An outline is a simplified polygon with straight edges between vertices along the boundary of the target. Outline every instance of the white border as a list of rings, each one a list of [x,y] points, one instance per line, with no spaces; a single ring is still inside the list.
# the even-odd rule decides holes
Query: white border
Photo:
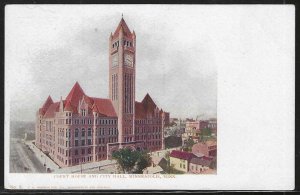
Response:
[[[256,5],[251,6],[243,6],[244,11],[248,9],[253,11],[253,7],[265,15],[263,8],[269,8],[270,22],[274,22],[271,16],[277,12],[284,12],[286,24],[281,29],[287,29],[294,32],[285,32],[290,35],[286,38],[290,46],[281,51],[276,56],[266,50],[260,48],[269,46],[262,43],[251,48],[260,51],[266,51],[267,56],[255,59],[255,55],[236,56],[232,55],[227,59],[222,59],[224,63],[218,62],[218,175],[177,175],[175,179],[128,179],[106,178],[91,178],[87,175],[85,179],[55,178],[56,174],[9,174],[9,136],[10,104],[8,83],[11,78],[6,77],[5,90],[5,188],[14,189],[67,189],[72,186],[82,185],[90,189],[137,189],[208,190],[290,190],[294,189],[294,136],[295,95],[294,91],[295,75],[295,43],[294,25],[295,17],[295,7],[291,5]],[[217,5],[224,9],[231,8],[239,8],[242,6],[225,6]],[[8,75],[7,68],[4,75]],[[243,64],[247,60],[247,65]],[[259,16],[257,22],[260,22]]]

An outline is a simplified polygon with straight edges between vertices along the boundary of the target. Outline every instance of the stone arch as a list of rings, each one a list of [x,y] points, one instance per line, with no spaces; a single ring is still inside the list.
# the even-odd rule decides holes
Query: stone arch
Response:
[[[131,145],[124,147],[130,149],[133,151],[137,150],[136,149],[135,146]]]

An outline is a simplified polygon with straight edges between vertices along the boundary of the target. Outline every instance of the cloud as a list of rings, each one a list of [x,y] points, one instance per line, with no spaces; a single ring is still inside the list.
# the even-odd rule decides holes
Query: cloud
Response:
[[[116,18],[120,17],[118,11],[105,15],[104,11],[100,17],[96,11],[89,15],[82,14],[78,17],[72,16],[68,13],[64,14],[54,12],[41,12],[41,18],[35,18],[35,14],[24,12],[22,18],[16,18],[10,22],[17,22],[18,28],[9,28],[15,30],[8,39],[9,46],[18,45],[17,49],[20,56],[16,56],[13,51],[8,52],[12,58],[9,62],[9,74],[13,75],[18,70],[22,70],[15,79],[10,80],[10,85],[19,87],[12,89],[11,96],[11,111],[13,120],[34,120],[36,112],[50,94],[56,102],[61,97],[65,98],[77,80],[88,95],[107,98],[108,94],[108,42],[110,33],[114,31],[118,24]],[[182,28],[174,29],[174,26],[179,26],[180,22],[162,20],[158,22],[156,14],[148,17],[135,17],[128,15],[129,20],[125,19],[130,29],[135,29],[137,36],[136,101],[140,101],[146,93],[150,94],[158,105],[176,117],[194,117],[201,113],[216,113],[217,94],[216,65],[209,35],[200,37],[198,32],[192,30],[187,33],[190,37],[183,36]],[[19,36],[22,34],[21,30],[28,32],[23,36]],[[24,19],[27,13],[27,21],[19,21]],[[46,20],[51,24],[43,24]],[[138,13],[137,16],[144,16]]]

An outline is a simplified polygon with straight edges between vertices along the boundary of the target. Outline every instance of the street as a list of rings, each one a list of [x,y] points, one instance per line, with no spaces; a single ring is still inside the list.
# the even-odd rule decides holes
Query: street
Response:
[[[32,150],[28,147],[20,140],[15,138],[11,138],[10,149],[10,172],[13,173],[45,173],[46,169],[43,165],[37,158]]]

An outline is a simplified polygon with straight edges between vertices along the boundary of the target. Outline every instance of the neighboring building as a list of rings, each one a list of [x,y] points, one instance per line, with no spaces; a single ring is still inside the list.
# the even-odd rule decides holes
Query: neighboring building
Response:
[[[189,170],[189,163],[192,158],[197,157],[192,153],[181,151],[173,150],[170,154],[170,166],[173,166],[174,169],[185,172],[186,174]]]
[[[210,118],[208,121],[208,128],[210,128],[212,132],[212,134],[217,135],[217,119],[215,118]]]
[[[197,154],[203,154],[204,156],[215,157],[217,154],[217,142],[215,141],[210,140],[203,143],[201,142],[194,145],[193,145],[192,149],[192,153],[196,155]]]
[[[109,99],[91,97],[86,95],[78,83],[76,83],[66,98],[56,102],[49,96],[42,107],[38,111],[36,117],[36,138],[35,142],[37,147],[47,154],[61,167],[77,165],[81,163],[98,161],[111,158],[112,153],[122,147],[127,147],[139,150],[146,149],[153,151],[164,149],[164,138],[163,129],[169,122],[169,114],[158,108],[148,93],[141,102],[135,101],[136,57],[136,38],[135,31],[131,32],[128,27],[123,18],[122,18],[115,32],[110,34],[109,43]]]
[[[158,165],[156,166],[152,166],[148,167],[143,170],[143,174],[163,174],[166,172]]]
[[[182,133],[183,134],[185,130],[185,121],[176,118],[176,119],[173,118],[169,124],[169,125],[165,127],[164,131],[165,133],[165,137],[172,136],[176,136],[181,137]]]
[[[191,159],[189,166],[189,172],[192,173],[198,174],[202,173],[207,170],[210,169],[210,166],[213,160],[213,158],[202,156],[204,157],[195,157]]]
[[[151,166],[148,167],[143,170],[143,174],[161,174],[166,173],[165,171],[167,168],[167,160],[165,158],[157,156],[152,156],[151,159],[152,159]]]
[[[166,159],[163,157],[155,156],[150,157],[152,158],[152,164],[153,168],[155,166],[159,166],[164,170],[168,169],[167,168],[167,163],[168,163]]]
[[[200,135],[201,131],[205,128],[209,128],[208,127],[209,122],[204,120],[196,120],[188,119],[186,122],[185,134],[184,132],[182,135],[182,143],[185,144],[188,139],[191,138],[193,139],[195,143],[199,143],[198,142]]]

